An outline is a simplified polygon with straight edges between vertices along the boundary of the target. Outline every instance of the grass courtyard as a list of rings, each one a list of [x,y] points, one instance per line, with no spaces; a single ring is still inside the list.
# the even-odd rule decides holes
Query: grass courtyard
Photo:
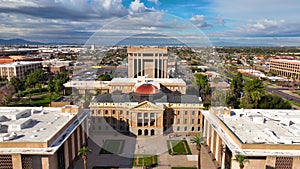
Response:
[[[99,154],[121,154],[123,152],[123,148],[124,146],[125,140],[105,140],[104,144]]]
[[[143,165],[145,166],[154,167],[158,165],[158,157],[157,155],[141,154],[137,154],[134,156],[133,165],[134,166],[143,166]]]
[[[186,140],[167,140],[168,151],[170,155],[191,155],[191,151],[188,144]]]

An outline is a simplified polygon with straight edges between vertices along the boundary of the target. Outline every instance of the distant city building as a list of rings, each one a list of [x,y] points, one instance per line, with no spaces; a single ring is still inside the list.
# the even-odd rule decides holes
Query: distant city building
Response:
[[[167,70],[168,62],[168,52],[167,47],[128,47],[127,49],[128,61],[128,77],[130,78],[134,78],[138,76],[148,76],[148,78],[168,78]]]
[[[56,73],[59,72],[57,73],[65,72],[66,71],[66,67],[64,66],[54,66],[53,67],[52,66],[50,70],[52,73]]]
[[[278,59],[274,59],[270,60],[270,71],[279,75],[280,76],[286,77],[286,78],[290,79],[294,78],[296,80],[300,80],[300,60],[296,60]]]
[[[47,169],[72,168],[74,161],[77,157],[77,153],[82,146],[87,144],[88,132],[88,123],[87,116],[89,112],[81,110],[78,106],[65,106],[61,108],[26,107],[0,107],[0,168],[11,169],[32,169],[39,168]]]
[[[31,74],[29,73],[35,72],[41,69],[42,67],[42,63],[40,62],[34,62],[25,61],[21,62],[17,62],[2,64],[0,64],[0,75],[1,77],[5,77],[9,80],[14,76],[20,79],[24,79],[26,75]]]
[[[27,57],[25,56],[18,56],[12,55],[14,56],[1,57],[0,60],[0,64],[7,63],[19,62],[24,61],[42,61],[42,58]]]
[[[257,169],[264,168],[273,168],[296,169],[300,164],[300,115],[300,110],[273,110],[251,109],[238,109],[232,110],[225,108],[219,108],[217,109],[212,109],[209,111],[202,111],[203,117],[203,136],[206,137],[206,144],[213,159],[216,159],[217,164],[223,168],[227,169],[232,168],[239,168],[238,163],[233,160],[237,154],[242,154],[250,161],[245,164],[245,168],[253,168]]]

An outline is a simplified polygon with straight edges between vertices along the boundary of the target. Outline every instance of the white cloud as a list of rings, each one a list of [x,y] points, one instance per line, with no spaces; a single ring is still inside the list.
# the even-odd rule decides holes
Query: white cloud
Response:
[[[130,14],[139,13],[151,10],[155,10],[153,9],[147,8],[143,2],[140,2],[140,0],[134,0],[136,1],[132,1],[130,4],[129,8],[129,12]]]
[[[148,2],[152,2],[156,4],[159,4],[159,0],[147,0]]]
[[[210,25],[206,22],[206,19],[204,15],[194,15],[194,16],[189,19],[189,20],[199,28],[208,28],[212,26]]]
[[[240,37],[238,36],[251,37],[285,37],[300,36],[300,32],[299,28],[300,26],[300,22],[283,20],[284,19],[278,20],[265,19],[261,19],[255,22],[251,22],[242,26],[239,26],[231,30],[222,31],[222,32],[213,33],[211,34],[222,36],[235,36]]]

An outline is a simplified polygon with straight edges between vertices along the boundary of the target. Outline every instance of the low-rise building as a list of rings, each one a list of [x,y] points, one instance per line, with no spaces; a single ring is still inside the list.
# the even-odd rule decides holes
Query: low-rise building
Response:
[[[270,62],[270,71],[279,75],[280,76],[287,77],[285,78],[291,79],[300,80],[300,60],[296,60],[280,59],[271,59]]]
[[[33,72],[35,72],[41,69],[42,67],[42,66],[41,62],[34,62],[25,61],[21,62],[17,62],[2,64],[0,64],[0,75],[1,77],[5,77],[9,80],[14,76],[20,79],[24,79],[26,76],[27,75]]]
[[[78,150],[84,145],[86,145],[88,136],[88,122],[87,118],[89,111],[80,109],[78,106],[65,106],[61,108],[26,107],[0,107],[0,168],[15,169],[27,168],[34,169],[45,169],[72,168],[74,160],[76,160]]]
[[[204,120],[203,131],[203,135],[206,139],[206,145],[212,157],[222,168],[229,169],[238,169],[238,163],[234,161],[235,155],[240,154],[245,156],[250,161],[244,165],[247,169],[270,168],[274,168],[295,169],[299,167],[300,163],[300,110],[284,110],[238,109],[233,110],[221,108],[218,109],[212,109],[209,111],[202,111]]]

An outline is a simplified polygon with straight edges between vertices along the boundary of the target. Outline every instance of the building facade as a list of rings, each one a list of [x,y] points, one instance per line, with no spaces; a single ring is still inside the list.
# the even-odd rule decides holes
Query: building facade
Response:
[[[59,108],[15,107],[1,107],[0,110],[0,156],[0,168],[11,169],[62,169],[73,168],[74,161],[78,159],[77,153],[82,146],[87,144],[88,132],[88,122],[87,117],[89,112],[81,110],[78,106],[66,106]]]
[[[41,69],[42,69],[42,63],[40,62],[27,62],[23,61],[25,62],[17,62],[2,64],[0,64],[0,75],[1,77],[5,77],[9,80],[14,76],[20,79],[24,79],[26,76],[27,75],[33,72],[35,72]]]
[[[235,155],[240,154],[245,156],[250,161],[244,164],[246,169],[258,169],[262,168],[271,169],[298,169],[300,165],[300,128],[299,117],[300,111],[296,110],[262,110],[252,109],[248,110],[238,109],[234,110],[219,108],[221,109],[212,109],[209,111],[202,111],[203,117],[203,135],[206,139],[205,143],[211,156],[222,169],[239,169],[238,163],[234,161]]]
[[[132,92],[128,93],[103,94],[96,96],[90,105],[91,113],[91,132],[97,133],[98,132],[105,132],[111,130],[115,130],[119,132],[137,136],[147,136],[160,135],[174,132],[193,133],[197,133],[201,130],[200,126],[202,125],[201,112],[203,105],[196,96],[182,94],[177,91],[174,92],[164,87],[159,87],[148,82],[136,87]]]
[[[300,80],[300,62],[299,60],[295,60],[279,59],[271,59],[270,62],[270,71],[279,75],[280,76],[287,77],[285,78],[291,79]]]
[[[167,65],[168,67],[168,52],[167,47],[128,47],[127,49],[128,61],[128,77],[130,78],[134,78],[138,76],[146,76],[150,78],[168,78]]]

